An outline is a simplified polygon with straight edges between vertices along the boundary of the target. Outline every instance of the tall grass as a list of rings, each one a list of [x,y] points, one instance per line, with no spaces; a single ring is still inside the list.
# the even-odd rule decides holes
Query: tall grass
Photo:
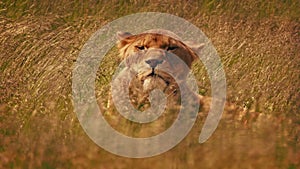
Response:
[[[30,0],[24,0],[26,1],[18,0],[13,1],[11,0],[6,0],[1,2],[0,6],[1,10],[1,15],[10,18],[15,19],[27,16],[61,15],[71,20],[75,20],[79,17],[98,15],[104,15],[108,17],[119,17],[126,14],[147,11],[156,11],[167,12],[171,11],[174,13],[184,13],[187,15],[190,13],[194,14],[200,12],[211,15],[212,14],[220,14],[224,13],[228,15],[248,16],[250,12],[252,17],[268,18],[269,17],[276,16],[295,19],[299,19],[299,8],[300,4],[299,1],[288,0],[256,1],[251,1],[247,0],[242,2],[235,0],[230,1],[220,0],[213,0],[191,1],[184,2],[176,1],[171,2],[169,1],[153,1],[149,0],[145,1],[138,1],[134,0],[124,1],[126,0],[119,1],[115,0],[108,2],[104,0],[100,1],[88,1],[78,0],[74,1],[64,0],[61,1],[57,0],[50,1]],[[177,10],[183,8],[190,8],[191,10]]]
[[[299,149],[300,65],[300,2],[291,0],[253,1],[226,1],[214,0],[192,1],[106,1],[75,1],[5,0],[0,2],[0,162],[0,168],[149,168],[149,164],[155,168],[196,168],[200,165],[207,168],[299,168]],[[124,15],[149,11],[167,12],[185,18],[200,28],[210,39],[220,54],[227,78],[228,101],[237,107],[242,107],[245,111],[241,118],[234,107],[225,115],[221,125],[208,143],[199,146],[196,141],[204,116],[199,117],[197,125],[188,137],[179,145],[167,153],[148,159],[127,159],[110,154],[97,146],[89,139],[82,129],[73,110],[71,87],[72,69],[81,48],[91,35],[105,24]],[[118,63],[114,50],[106,58],[107,68],[99,69],[97,83],[101,88],[97,93],[97,98],[105,98],[103,93],[109,88],[108,83],[113,70],[108,68]],[[194,68],[194,70],[203,94],[210,95],[209,81],[204,69],[199,62]]]

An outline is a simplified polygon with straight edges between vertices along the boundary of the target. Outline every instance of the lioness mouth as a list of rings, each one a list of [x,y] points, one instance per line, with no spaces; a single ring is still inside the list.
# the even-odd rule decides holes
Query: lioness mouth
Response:
[[[164,81],[167,85],[170,83],[168,79],[166,74],[162,72],[155,71],[154,68],[150,71],[150,70],[139,75],[141,82],[143,82],[147,79],[149,78],[156,79],[160,79]]]
[[[155,73],[154,70],[154,68],[151,73],[146,76],[145,79],[149,77],[158,78],[162,79],[163,80],[168,84],[169,84],[169,82],[165,80],[165,78],[159,74]]]

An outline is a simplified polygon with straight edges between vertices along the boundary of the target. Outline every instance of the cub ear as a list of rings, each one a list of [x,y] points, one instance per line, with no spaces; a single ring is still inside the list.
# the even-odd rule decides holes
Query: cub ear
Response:
[[[205,44],[206,43],[197,43],[190,41],[185,41],[184,43],[189,47],[196,53],[197,53],[204,48]]]
[[[132,34],[128,32],[124,32],[121,31],[117,32],[117,37],[119,41],[120,39],[120,41],[125,39],[131,36],[132,36]]]

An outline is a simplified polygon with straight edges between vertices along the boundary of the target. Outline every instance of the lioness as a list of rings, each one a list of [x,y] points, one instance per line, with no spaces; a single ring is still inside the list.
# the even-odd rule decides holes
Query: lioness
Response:
[[[179,37],[170,31],[162,30],[153,30],[136,35],[126,32],[118,32],[117,35],[119,40],[118,45],[120,57],[124,60],[126,69],[134,76],[130,82],[129,91],[131,102],[137,109],[143,110],[149,107],[148,97],[150,92],[156,89],[163,91],[168,97],[168,102],[174,104],[179,102],[182,91],[179,90],[179,85],[182,86],[181,90],[185,90],[188,95],[193,95],[193,100],[199,102],[201,97],[196,93],[191,91],[191,90],[186,83],[188,74],[193,62],[198,58],[195,50],[199,51],[205,45],[201,44],[196,45],[194,44],[189,46],[181,41]]]
[[[152,104],[149,100],[150,93],[157,89],[165,94],[167,101],[167,106],[166,111],[173,117],[166,118],[162,121],[155,122],[152,126],[158,126],[165,125],[162,130],[168,128],[171,124],[164,124],[174,119],[173,112],[178,113],[180,108],[182,108],[181,102],[182,94],[189,95],[190,101],[189,106],[193,107],[195,101],[198,106],[200,102],[202,112],[208,112],[210,105],[211,98],[207,97],[203,97],[196,92],[188,83],[188,74],[194,61],[198,58],[197,53],[202,50],[205,44],[194,44],[190,42],[184,42],[175,34],[169,31],[163,30],[153,30],[134,35],[127,32],[117,32],[119,54],[124,64],[124,69],[120,71],[119,76],[122,77],[115,82],[115,87],[118,89],[111,93],[116,96],[116,100],[109,99],[107,108],[110,109],[115,101],[121,103],[122,111],[131,111],[125,107],[130,107],[129,103],[134,106],[136,110],[144,111],[151,107],[159,105],[160,103]],[[237,112],[236,106],[228,105],[224,108],[226,112]],[[148,136],[149,132],[141,132],[139,136]],[[120,124],[119,120],[116,121],[116,127]],[[129,94],[129,98],[123,96]],[[153,130],[151,126],[148,130]],[[116,112],[114,109],[112,113]],[[159,100],[158,102],[164,102]],[[152,113],[156,113],[154,110]],[[240,113],[235,114],[239,115]]]

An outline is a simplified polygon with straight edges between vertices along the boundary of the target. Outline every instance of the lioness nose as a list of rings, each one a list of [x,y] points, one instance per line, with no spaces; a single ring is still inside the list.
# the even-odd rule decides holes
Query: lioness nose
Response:
[[[151,68],[155,68],[157,65],[162,63],[164,61],[160,59],[150,59],[145,61]]]

